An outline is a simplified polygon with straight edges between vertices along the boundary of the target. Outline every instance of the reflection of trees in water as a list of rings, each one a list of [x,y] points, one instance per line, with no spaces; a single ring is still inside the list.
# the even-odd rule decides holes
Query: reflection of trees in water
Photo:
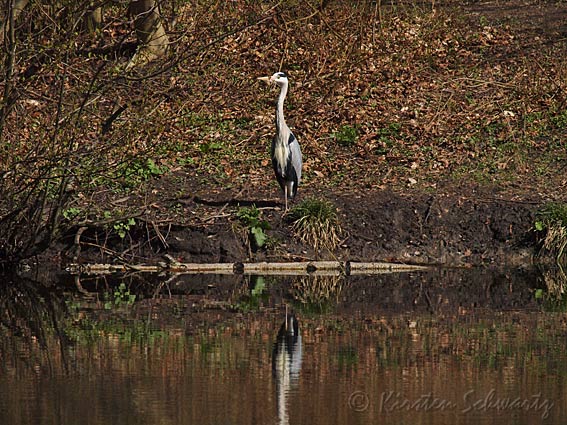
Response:
[[[11,356],[26,361],[28,360],[23,356],[19,342],[30,348],[38,345],[48,353],[48,341],[52,341],[50,336],[54,335],[59,345],[61,355],[62,365],[65,369],[67,364],[65,350],[68,340],[62,325],[67,309],[63,295],[54,289],[32,280],[15,276],[8,279],[7,283],[0,285],[0,362],[5,366],[4,356]]]
[[[137,299],[153,296],[163,290],[168,291],[171,278],[166,280],[153,274],[149,273],[132,272],[130,273],[90,275],[86,275],[82,276],[78,275],[73,276],[75,286],[78,291],[85,295],[96,297],[103,300],[105,295],[113,293],[122,284],[127,290],[136,295]]]

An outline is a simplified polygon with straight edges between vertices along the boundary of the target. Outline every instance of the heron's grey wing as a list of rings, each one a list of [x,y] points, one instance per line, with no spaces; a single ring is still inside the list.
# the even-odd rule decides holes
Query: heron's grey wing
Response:
[[[297,177],[298,186],[301,180],[302,166],[302,155],[300,146],[298,140],[291,132],[289,140],[289,145],[291,160],[291,165],[294,170]]]

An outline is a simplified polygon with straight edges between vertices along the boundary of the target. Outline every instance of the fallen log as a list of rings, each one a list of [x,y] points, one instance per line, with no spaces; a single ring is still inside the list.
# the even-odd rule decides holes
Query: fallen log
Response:
[[[241,274],[274,275],[356,275],[390,273],[427,270],[430,266],[382,262],[321,261],[270,263],[266,262],[254,263],[212,263],[208,264],[196,263],[182,263],[170,261],[152,265],[110,264],[72,264],[67,267],[67,271],[72,274],[110,274],[132,272],[184,274]]]
[[[350,262],[349,275],[360,274],[373,274],[395,272],[403,272],[423,270],[430,268],[429,266],[405,264],[399,263],[377,262]]]

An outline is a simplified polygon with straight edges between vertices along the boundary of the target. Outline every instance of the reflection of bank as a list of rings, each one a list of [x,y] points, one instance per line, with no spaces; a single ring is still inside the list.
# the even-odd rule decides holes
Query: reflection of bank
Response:
[[[343,276],[308,276],[298,278],[292,286],[291,295],[294,299],[300,303],[297,307],[301,312],[320,313],[334,311],[339,301],[342,292],[348,285],[348,280]]]
[[[546,311],[552,311],[563,312],[567,311],[567,274],[565,266],[559,263],[556,264],[556,265],[544,268],[541,274],[545,289],[540,288],[536,290],[535,295],[536,299],[541,299],[543,302],[543,306]]]
[[[299,328],[299,324],[294,315],[286,316],[286,320],[282,325],[278,333],[276,342],[274,346],[272,358],[272,369],[276,384],[278,418],[280,424],[289,424],[288,407],[288,396],[298,383],[302,360],[302,343]]]

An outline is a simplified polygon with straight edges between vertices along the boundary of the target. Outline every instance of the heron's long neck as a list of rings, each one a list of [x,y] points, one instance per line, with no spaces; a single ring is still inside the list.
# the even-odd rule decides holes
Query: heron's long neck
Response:
[[[283,111],[283,106],[286,95],[287,94],[288,86],[286,83],[281,88],[280,94],[277,102],[276,109],[276,126],[278,134],[282,134],[285,128],[287,127],[285,121]]]

